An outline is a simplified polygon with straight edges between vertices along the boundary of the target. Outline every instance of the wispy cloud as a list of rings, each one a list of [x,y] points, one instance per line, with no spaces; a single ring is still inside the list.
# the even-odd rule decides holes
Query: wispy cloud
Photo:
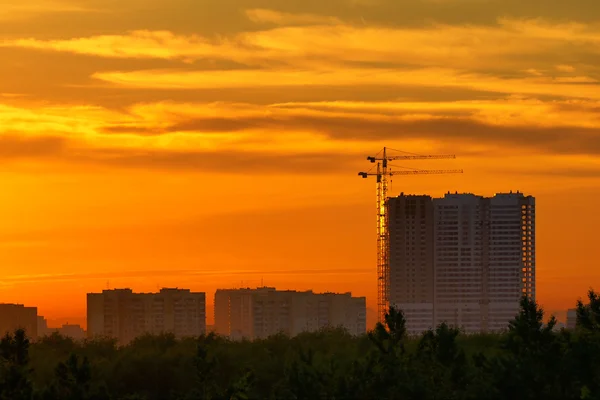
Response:
[[[120,35],[102,35],[61,40],[43,40],[28,38],[3,41],[1,46],[16,47],[116,58],[153,58],[189,61],[208,59],[226,59],[250,65],[272,66],[283,65],[333,65],[340,67],[345,63],[377,63],[398,66],[440,67],[477,70],[484,68],[507,70],[534,68],[545,64],[549,70],[562,59],[557,54],[576,54],[580,60],[600,42],[597,26],[578,23],[558,24],[539,19],[500,19],[496,26],[435,24],[427,27],[401,28],[351,24],[336,19],[315,15],[291,14],[260,9],[246,11],[249,18],[256,22],[269,22],[282,25],[271,29],[255,30],[217,38],[198,35],[179,35],[169,31],[136,30]],[[568,73],[573,71],[560,68],[553,71]]]
[[[600,101],[586,100],[543,100],[516,96],[510,96],[502,99],[443,102],[295,102],[260,105],[244,103],[188,103],[168,102],[136,104],[120,113],[97,107],[81,107],[81,113],[71,114],[72,109],[60,107],[43,107],[25,110],[15,107],[0,107],[0,121],[7,121],[10,130],[0,129],[0,158],[6,161],[20,161],[90,164],[118,168],[144,168],[232,173],[245,173],[250,167],[254,173],[276,173],[283,170],[290,174],[319,173],[332,173],[353,167],[369,143],[386,141],[417,150],[426,143],[433,148],[449,141],[460,144],[465,154],[475,149],[493,151],[509,146],[515,152],[543,154],[563,154],[600,155],[600,113]],[[15,133],[15,126],[22,126],[20,134]]]
[[[577,84],[583,81],[592,82],[590,77],[578,77],[575,81],[563,78],[556,79],[543,77],[529,78],[501,78],[479,73],[462,73],[452,70],[438,68],[432,69],[415,69],[407,70],[372,68],[339,70],[331,69],[319,69],[243,70],[209,71],[157,70],[102,72],[94,74],[94,78],[125,88],[136,89],[150,88],[155,89],[178,89],[183,90],[241,88],[284,88],[315,87],[326,88],[352,85],[356,88],[387,85],[392,86],[436,87],[452,89],[472,89],[507,94],[542,95],[581,98],[600,99],[600,92],[596,86],[583,87]]]
[[[0,280],[0,286],[5,285],[12,285],[20,283],[65,282],[70,282],[83,279],[88,280],[98,280],[149,277],[153,278],[178,276],[182,279],[186,277],[190,278],[195,277],[218,276],[224,274],[221,269],[208,270],[188,269],[182,270],[137,270],[103,273],[60,273],[38,274],[4,275]],[[372,270],[368,268],[343,268],[341,269],[300,269],[278,270],[228,270],[227,275],[239,275],[243,276],[260,275],[276,276],[281,275],[312,275],[317,276],[321,275],[354,274],[372,274]]]
[[[40,15],[51,13],[71,13],[94,12],[98,12],[96,10],[80,6],[72,2],[66,1],[38,0],[34,2],[17,2],[8,0],[0,1],[0,21],[17,20],[25,19]]]
[[[247,18],[256,23],[267,23],[286,26],[295,25],[339,25],[343,23],[338,17],[330,17],[312,14],[300,14],[281,12],[268,9],[252,9],[246,11]]]
[[[556,68],[558,71],[565,72],[573,72],[575,71],[575,67],[568,65],[564,65],[565,64],[561,65],[557,65]]]
[[[50,162],[58,164],[93,165],[117,168],[153,169],[170,171],[181,170],[227,174],[237,173],[244,174],[251,170],[253,174],[311,174],[328,174],[337,173],[356,163],[357,157],[352,154],[342,154],[304,151],[290,152],[238,151],[232,150],[227,152],[227,158],[220,152],[215,151],[136,148],[126,147],[75,146],[67,139],[59,137],[22,138],[14,136],[1,136],[0,141],[0,160],[5,161],[27,160],[42,164]]]
[[[236,55],[241,52],[240,56],[251,57],[249,49],[244,50],[225,39],[221,40],[212,40],[199,36],[193,35],[185,36],[177,35],[169,31],[154,31],[141,30],[133,31],[126,35],[104,35],[64,40],[53,40],[21,39],[3,42],[0,45],[6,47],[18,47],[41,50],[63,52],[114,58],[145,58],[194,60],[206,57],[213,58],[220,57],[237,59]]]

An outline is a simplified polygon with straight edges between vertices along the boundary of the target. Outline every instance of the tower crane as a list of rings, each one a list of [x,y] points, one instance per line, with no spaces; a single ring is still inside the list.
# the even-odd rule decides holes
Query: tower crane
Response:
[[[357,174],[363,178],[370,176],[376,176],[377,184],[377,264],[378,286],[378,321],[384,324],[385,316],[389,309],[390,287],[389,250],[388,211],[387,192],[388,178],[397,175],[440,174],[463,173],[463,169],[437,170],[418,170],[394,171],[388,170],[388,162],[398,160],[446,159],[455,159],[456,155],[415,155],[387,156],[387,147],[384,147],[382,157],[372,156],[366,158],[372,163],[376,163],[376,172],[360,172]]]

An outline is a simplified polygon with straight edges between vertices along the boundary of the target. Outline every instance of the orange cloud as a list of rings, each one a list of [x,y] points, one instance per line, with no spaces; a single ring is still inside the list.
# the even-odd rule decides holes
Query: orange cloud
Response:
[[[77,5],[67,1],[37,0],[34,2],[4,2],[0,4],[0,21],[6,21],[26,19],[35,15],[54,13],[70,13],[93,12],[94,10]]]
[[[433,151],[449,139],[462,145],[466,153],[474,149],[491,149],[507,145],[519,145],[515,151],[579,154],[600,154],[597,140],[600,102],[591,100],[550,101],[512,96],[503,99],[431,103],[423,102],[305,102],[258,105],[245,103],[189,103],[167,102],[135,104],[123,113],[96,107],[81,107],[76,115],[67,107],[44,107],[25,109],[6,106],[0,107],[0,120],[5,125],[4,155],[66,157],[72,161],[91,162],[119,166],[153,165],[166,168],[209,168],[224,150],[257,166],[262,164],[257,160],[264,159],[267,166],[282,161],[279,156],[300,162],[303,157],[317,166],[322,165],[318,159],[338,151],[342,141],[346,155],[358,154],[372,142],[387,141],[408,150],[428,147]],[[28,136],[14,136],[15,128]]]
[[[271,29],[244,32],[231,36],[222,36],[216,39],[193,35],[177,35],[169,31],[154,31],[140,30],[121,35],[103,35],[62,40],[41,40],[30,38],[3,41],[2,46],[28,48],[116,58],[143,58],[176,59],[190,61],[204,59],[226,59],[250,65],[327,65],[339,67],[348,62],[390,63],[401,66],[441,67],[466,69],[489,68],[531,68],[532,55],[538,55],[541,61],[547,59],[551,63],[559,59],[556,52],[575,51],[571,44],[578,43],[580,51],[591,50],[600,40],[600,35],[593,25],[575,24],[553,24],[540,19],[500,19],[497,26],[482,26],[474,25],[458,26],[439,24],[415,28],[398,28],[353,25],[336,19],[313,15],[289,14],[260,9],[246,11],[251,21],[274,23],[281,26]],[[557,70],[564,73],[572,72],[564,69]],[[294,26],[297,22],[306,26]]]
[[[302,25],[339,25],[343,23],[339,18],[333,17],[328,17],[311,14],[297,14],[287,13],[266,9],[252,9],[246,11],[247,18],[256,23],[270,23],[278,25],[286,25],[286,26],[299,24]]]
[[[200,89],[304,87],[309,86],[323,88],[341,86],[354,86],[355,88],[386,85],[391,86],[437,87],[452,89],[468,89],[508,94],[517,94],[538,96],[543,95],[547,96],[600,99],[600,93],[594,85],[580,85],[594,81],[587,77],[561,78],[498,78],[486,74],[464,73],[446,69],[423,69],[399,71],[394,69],[372,69],[364,68],[339,70],[331,69],[296,70],[230,70],[212,71],[150,70],[127,72],[102,72],[94,74],[94,78],[126,88],[135,89],[151,88],[156,89],[176,89],[181,90]]]
[[[567,72],[573,72],[575,71],[575,67],[568,65],[557,65],[556,68],[558,71]]]
[[[218,54],[228,54],[233,55],[238,49],[224,41],[220,42],[212,42],[207,39],[197,36],[179,36],[167,31],[141,31],[134,31],[127,35],[106,35],[66,40],[44,41],[33,39],[21,39],[4,42],[3,46],[9,46],[43,50],[65,52],[115,58],[152,58],[175,59],[196,59],[204,57],[214,57]]]

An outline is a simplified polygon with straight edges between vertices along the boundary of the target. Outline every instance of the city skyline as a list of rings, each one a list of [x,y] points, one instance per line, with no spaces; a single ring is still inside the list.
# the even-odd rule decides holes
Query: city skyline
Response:
[[[85,317],[85,293],[123,286],[147,293],[159,287],[181,287],[206,292],[209,320],[213,293],[219,287],[267,285],[283,289],[347,292],[366,297],[369,309],[376,310],[375,183],[357,178],[368,157],[384,146],[420,154],[456,154],[458,159],[440,164],[424,161],[398,165],[417,168],[462,168],[466,174],[428,177],[393,177],[389,196],[402,192],[440,196],[447,192],[472,192],[487,196],[512,190],[535,194],[537,202],[537,301],[549,312],[572,308],[574,299],[580,298],[599,277],[595,227],[600,224],[600,214],[594,211],[600,194],[600,103],[598,55],[600,3],[587,0],[547,0],[543,7],[517,0],[443,0],[220,1],[158,0],[149,5],[141,1],[36,0],[2,6],[0,21],[0,105],[0,181],[4,186],[0,205],[0,302],[34,305],[54,326]]]
[[[403,193],[386,201],[388,241],[390,291],[387,296],[389,304],[405,313],[408,334],[417,335],[445,322],[468,333],[502,331],[516,314],[522,295],[536,301],[536,226],[535,197],[517,191],[486,197],[471,193],[446,193],[441,199],[426,195],[407,195]],[[340,324],[357,334],[353,316],[349,321],[347,314],[354,305],[340,303],[334,307],[331,299],[348,297],[354,301],[350,292],[344,294],[329,292],[317,294],[312,291],[280,290],[266,286],[261,278],[261,285],[256,287],[220,288],[215,290],[212,319],[207,319],[207,305],[205,292],[191,293],[189,289],[163,288],[156,293],[135,293],[129,288],[108,288],[100,293],[87,293],[87,317],[84,323],[90,337],[109,333],[125,343],[144,332],[157,333],[166,330],[180,335],[175,327],[167,328],[177,313],[178,301],[185,301],[186,296],[201,296],[202,311],[194,310],[194,315],[201,312],[204,330],[208,321],[213,322],[216,332],[235,338],[267,337],[281,331],[294,335],[304,330],[314,331],[321,327]],[[373,310],[366,311],[366,298],[362,297],[361,323],[358,332],[364,332],[374,321]],[[573,319],[568,310],[561,310],[558,317],[567,323]],[[323,296],[330,299],[328,307],[322,304]],[[123,329],[133,336],[124,339]],[[269,323],[259,321],[270,315]],[[257,306],[264,303],[281,305]],[[236,320],[232,308],[237,309]],[[197,324],[191,320],[184,324]],[[170,317],[165,317],[168,308]]]
[[[206,306],[206,323],[214,323],[214,303],[211,295],[221,290],[233,290],[269,287],[265,283],[264,275],[257,271],[261,278],[252,280],[240,281],[239,285],[233,285],[220,287],[211,292],[199,287],[190,290],[200,290],[204,293],[207,293]],[[367,300],[367,313],[368,321],[367,326],[372,327],[377,320],[376,311],[376,273],[374,280],[368,283],[364,282],[363,288],[366,287],[365,293],[372,289],[373,294],[372,297],[366,296]],[[67,324],[71,322],[79,324],[87,329],[88,322],[85,315],[60,316],[57,318],[48,318],[48,321],[52,321],[52,328],[58,328],[62,325]],[[563,322],[567,321],[567,310],[571,309],[573,305],[569,303],[565,308],[559,308],[555,310],[549,310],[549,314],[553,314]],[[313,286],[305,287],[300,287],[292,285],[289,287],[279,287],[278,290],[289,291],[313,291]],[[133,290],[128,286],[112,286],[107,280],[106,287],[101,290]],[[399,302],[392,302],[390,303],[400,304],[400,308],[410,317],[410,310],[404,307],[410,307],[410,302],[405,303]],[[429,195],[407,195],[420,199],[438,200]],[[456,191],[457,196],[464,196],[481,197],[480,195],[469,193],[460,193]],[[397,200],[406,194],[402,193],[397,197],[389,197],[392,204]],[[447,198],[455,195],[448,192],[443,195]],[[325,288],[322,292],[334,293],[335,292]],[[141,293],[153,293],[152,288],[147,291],[141,291]],[[173,285],[172,288],[180,288],[186,285]],[[31,306],[37,309],[39,305],[26,305]],[[427,274],[427,271],[419,271],[417,272]],[[22,302],[16,300],[15,304],[21,304]],[[167,287],[162,287],[161,290],[169,289]],[[159,290],[158,284],[154,289]],[[515,194],[522,193],[517,190]],[[346,292],[342,288],[340,292]],[[326,287],[327,283],[321,286]],[[500,195],[496,192],[495,196]],[[281,273],[285,273],[284,269]],[[256,284],[248,284],[252,282]],[[310,271],[303,271],[307,273]]]

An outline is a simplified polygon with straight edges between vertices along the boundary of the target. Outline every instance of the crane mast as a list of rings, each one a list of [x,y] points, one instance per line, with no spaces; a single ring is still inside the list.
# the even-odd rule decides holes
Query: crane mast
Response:
[[[378,309],[378,321],[383,323],[385,319],[385,313],[389,308],[390,279],[389,278],[389,258],[388,254],[389,248],[388,222],[387,207],[387,178],[383,171],[387,171],[381,165],[381,163],[377,163],[377,169],[378,173],[377,178],[377,255]]]
[[[372,163],[376,163],[376,173],[364,172],[359,172],[359,176],[366,178],[369,176],[376,176],[377,208],[377,262],[378,298],[377,302],[378,310],[378,321],[384,324],[385,316],[389,309],[390,288],[389,247],[388,193],[388,177],[396,175],[435,174],[458,173],[464,172],[458,169],[454,170],[418,170],[396,171],[388,171],[388,162],[398,160],[446,159],[456,158],[456,155],[418,155],[388,156],[386,147],[383,147],[382,157],[366,157]]]

